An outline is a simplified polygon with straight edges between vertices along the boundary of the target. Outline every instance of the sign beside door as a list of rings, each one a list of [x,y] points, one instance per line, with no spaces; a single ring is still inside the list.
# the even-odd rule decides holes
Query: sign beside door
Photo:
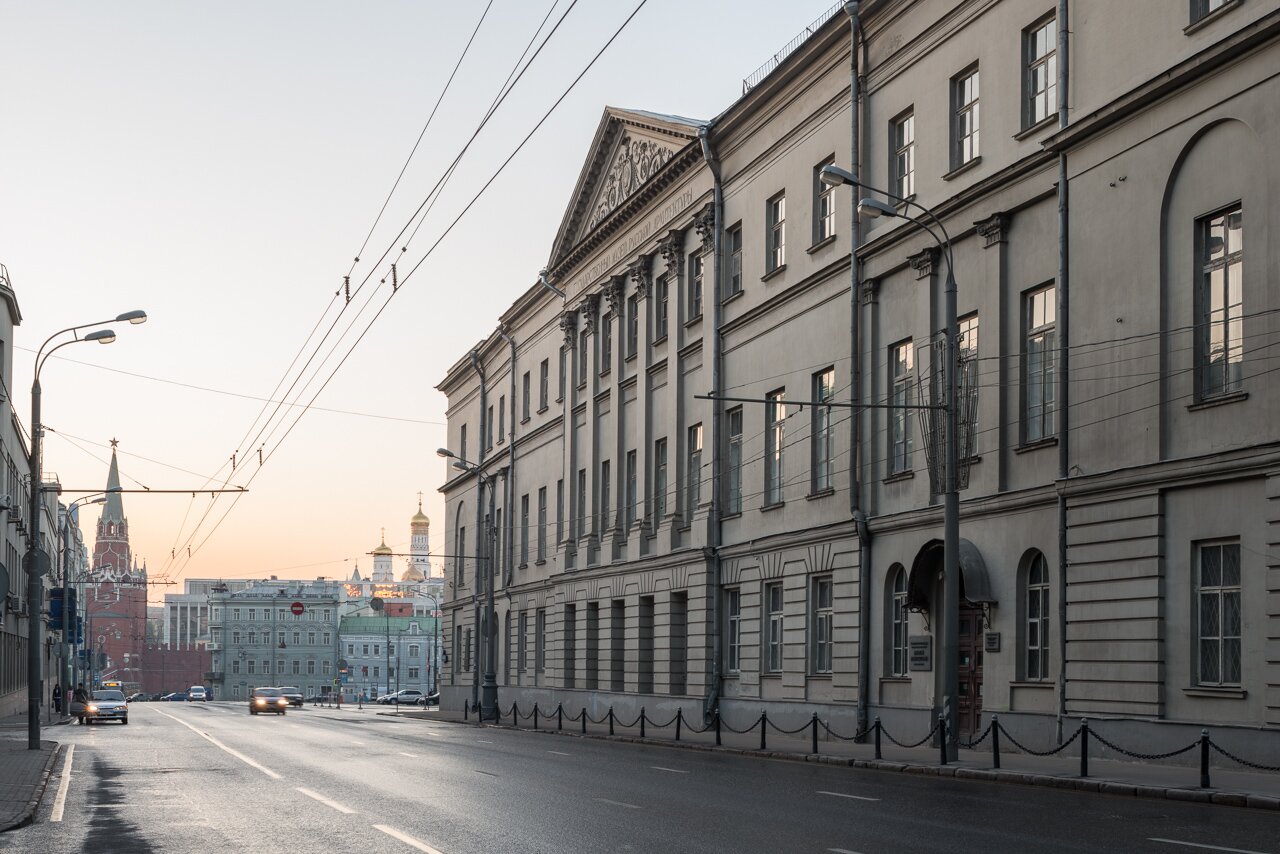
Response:
[[[932,671],[932,635],[922,635],[920,636],[910,636],[908,640],[909,646],[909,671]]]

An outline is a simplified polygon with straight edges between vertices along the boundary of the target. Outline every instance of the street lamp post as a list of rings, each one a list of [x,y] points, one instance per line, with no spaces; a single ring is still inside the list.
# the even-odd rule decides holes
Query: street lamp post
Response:
[[[951,240],[941,219],[930,209],[913,201],[867,186],[851,173],[829,164],[820,171],[820,181],[832,186],[848,184],[857,192],[864,190],[875,192],[918,209],[936,225],[941,237],[926,223],[876,199],[860,198],[857,205],[858,214],[870,218],[885,216],[905,219],[917,225],[937,242],[947,268],[944,289],[945,357],[944,414],[944,528],[943,541],[944,559],[942,619],[942,711],[946,725],[945,742],[949,760],[956,758],[958,747],[957,712],[959,681],[958,669],[959,643],[958,631],[960,574],[959,559],[958,419],[958,338],[957,293]]]
[[[28,749],[40,750],[40,726],[39,717],[42,689],[41,670],[43,585],[41,579],[49,559],[41,549],[41,507],[43,494],[41,464],[41,393],[40,374],[45,361],[59,349],[74,343],[93,341],[103,344],[113,343],[117,335],[111,329],[99,329],[80,337],[78,330],[115,322],[144,323],[148,317],[144,311],[130,311],[107,320],[65,328],[48,337],[38,349],[35,360],[31,393],[31,438],[29,467],[31,479],[30,492],[30,530],[26,555],[28,623]],[[54,339],[69,332],[74,337],[45,350]]]
[[[445,448],[438,448],[437,456],[454,460],[453,466],[462,471],[476,474],[488,494],[488,513],[486,523],[488,531],[486,565],[484,631],[480,633],[484,642],[484,670],[481,688],[481,720],[496,716],[497,703],[496,666],[496,645],[494,638],[496,631],[496,622],[494,598],[494,567],[493,563],[494,541],[497,533],[493,523],[495,516],[495,475],[485,475],[477,465],[462,458]]]

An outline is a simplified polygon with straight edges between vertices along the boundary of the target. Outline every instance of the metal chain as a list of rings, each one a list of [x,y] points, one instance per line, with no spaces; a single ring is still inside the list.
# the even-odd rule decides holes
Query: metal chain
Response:
[[[662,729],[673,726],[676,721],[678,716],[673,716],[670,721],[663,723],[658,723],[650,719],[646,719],[649,726],[653,726]]]
[[[1054,755],[1064,750],[1074,742],[1079,737],[1084,727],[1078,728],[1076,732],[1065,742],[1057,747],[1047,751],[1037,751],[1026,747],[1019,742],[1001,725],[1001,733],[1012,743],[1022,751],[1031,755],[1038,756],[1049,756]]]
[[[615,715],[615,725],[624,728],[632,728],[638,726],[640,721],[640,715],[638,714],[636,718],[630,723],[624,723]]]
[[[1241,758],[1223,748],[1211,739],[1209,743],[1211,747],[1224,756],[1240,764],[1253,769],[1276,772],[1280,770],[1280,766],[1269,766],[1249,761]]]
[[[988,724],[988,726],[978,738],[967,742],[963,741],[959,741],[959,746],[963,747],[967,749],[972,749],[977,747],[989,736],[993,729],[994,725],[994,721]]]
[[[932,738],[938,730],[940,724],[936,722],[930,730],[923,738],[916,742],[911,744],[905,744],[895,739],[881,724],[881,732],[889,741],[898,746],[904,748],[913,748],[918,747],[924,744]]]
[[[798,728],[789,730],[781,728],[775,723],[773,721],[766,718],[768,724],[779,733],[790,735],[798,734],[809,729],[812,725],[812,720],[806,722]]]
[[[1090,735],[1105,746],[1123,755],[1142,760],[1155,760],[1169,758],[1185,753],[1199,746],[1199,739],[1185,747],[1164,753],[1149,754],[1125,750],[1106,739],[1095,730],[1091,728]]]
[[[829,736],[845,741],[856,741],[867,736],[872,731],[869,729],[855,734],[851,736],[844,736],[832,730],[827,722],[819,720],[820,724]]]
[[[752,732],[760,721],[757,719],[748,727],[742,730],[736,729],[730,725],[721,718],[721,726],[733,733],[738,734],[746,734]]]

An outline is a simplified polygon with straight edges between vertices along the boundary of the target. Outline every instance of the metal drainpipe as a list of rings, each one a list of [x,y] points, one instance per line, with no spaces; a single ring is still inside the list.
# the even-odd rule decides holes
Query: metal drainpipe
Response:
[[[482,590],[480,584],[482,572],[488,575],[487,583],[492,583],[492,570],[486,561],[482,570],[480,557],[485,554],[484,514],[482,478],[480,470],[484,463],[488,433],[488,426],[486,422],[487,406],[487,394],[486,375],[477,350],[469,352],[470,362],[480,379],[480,424],[476,478],[477,489],[476,506],[476,561],[474,601],[475,653],[476,668],[473,672],[472,697],[472,707],[479,707],[479,676],[482,668],[481,641],[481,608]]]
[[[1057,377],[1059,484],[1057,505],[1059,582],[1058,586],[1059,652],[1057,739],[1061,744],[1066,714],[1067,620],[1067,506],[1064,481],[1069,477],[1070,464],[1069,445],[1069,316],[1069,186],[1067,170],[1067,154],[1064,148],[1058,155],[1058,252],[1057,317],[1059,335]],[[1057,12],[1058,94],[1059,128],[1064,129],[1068,124],[1069,45],[1068,32],[1068,0],[1058,0]]]
[[[854,409],[850,418],[850,475],[849,496],[850,512],[859,544],[859,642],[857,730],[865,733],[869,727],[871,646],[871,620],[874,598],[869,592],[871,587],[872,546],[865,513],[861,505],[860,456],[860,412]],[[851,402],[857,404],[861,398],[860,343],[860,272],[856,255],[860,242],[860,225],[857,213],[859,187],[851,187],[850,305]],[[850,20],[850,45],[851,173],[857,178],[860,174],[860,158],[859,113],[864,99],[859,85],[858,64],[859,42],[866,53],[865,39],[859,39],[861,28],[858,2],[852,0],[844,5]]]
[[[711,425],[711,496],[708,531],[709,543],[707,551],[711,566],[713,590],[712,603],[712,636],[713,646],[711,677],[704,705],[704,715],[708,715],[717,708],[720,694],[722,644],[720,602],[721,568],[720,546],[722,541],[721,518],[721,435],[723,403],[713,399]],[[722,274],[723,188],[720,164],[715,158],[710,139],[710,125],[704,124],[698,129],[703,156],[713,176],[713,248],[712,365],[712,395],[718,397],[722,392]]]
[[[516,372],[517,358],[517,346],[514,338],[508,335],[503,324],[498,327],[498,335],[510,345],[510,403],[508,449],[508,475],[506,479],[507,492],[505,498],[505,504],[507,508],[506,535],[504,586],[509,586],[513,583],[516,479],[516,451],[515,447],[517,396]]]

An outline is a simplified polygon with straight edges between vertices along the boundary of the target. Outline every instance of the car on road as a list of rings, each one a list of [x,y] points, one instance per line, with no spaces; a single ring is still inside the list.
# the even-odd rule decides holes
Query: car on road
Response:
[[[167,694],[160,697],[160,700],[165,701],[172,701],[177,702],[186,701],[187,697],[186,692],[175,692]]]
[[[403,689],[377,698],[376,702],[380,704],[390,704],[394,705],[407,704],[415,704],[420,696],[422,696],[422,692],[414,689]]]
[[[279,688],[257,688],[252,691],[249,698],[249,711],[252,716],[261,713],[272,713],[285,715],[289,702],[283,695]]]
[[[208,695],[206,689],[202,686],[193,686],[187,690],[186,699],[188,702],[203,701],[208,701]]]
[[[439,691],[420,696],[415,702],[416,705],[429,706],[438,706],[440,702],[440,696]]]
[[[282,686],[278,689],[291,706],[302,707],[304,703],[304,698],[299,688],[295,686]]]
[[[83,725],[105,720],[118,720],[123,724],[128,725],[128,706],[124,695],[121,691],[112,689],[95,690],[79,716],[79,723]]]

